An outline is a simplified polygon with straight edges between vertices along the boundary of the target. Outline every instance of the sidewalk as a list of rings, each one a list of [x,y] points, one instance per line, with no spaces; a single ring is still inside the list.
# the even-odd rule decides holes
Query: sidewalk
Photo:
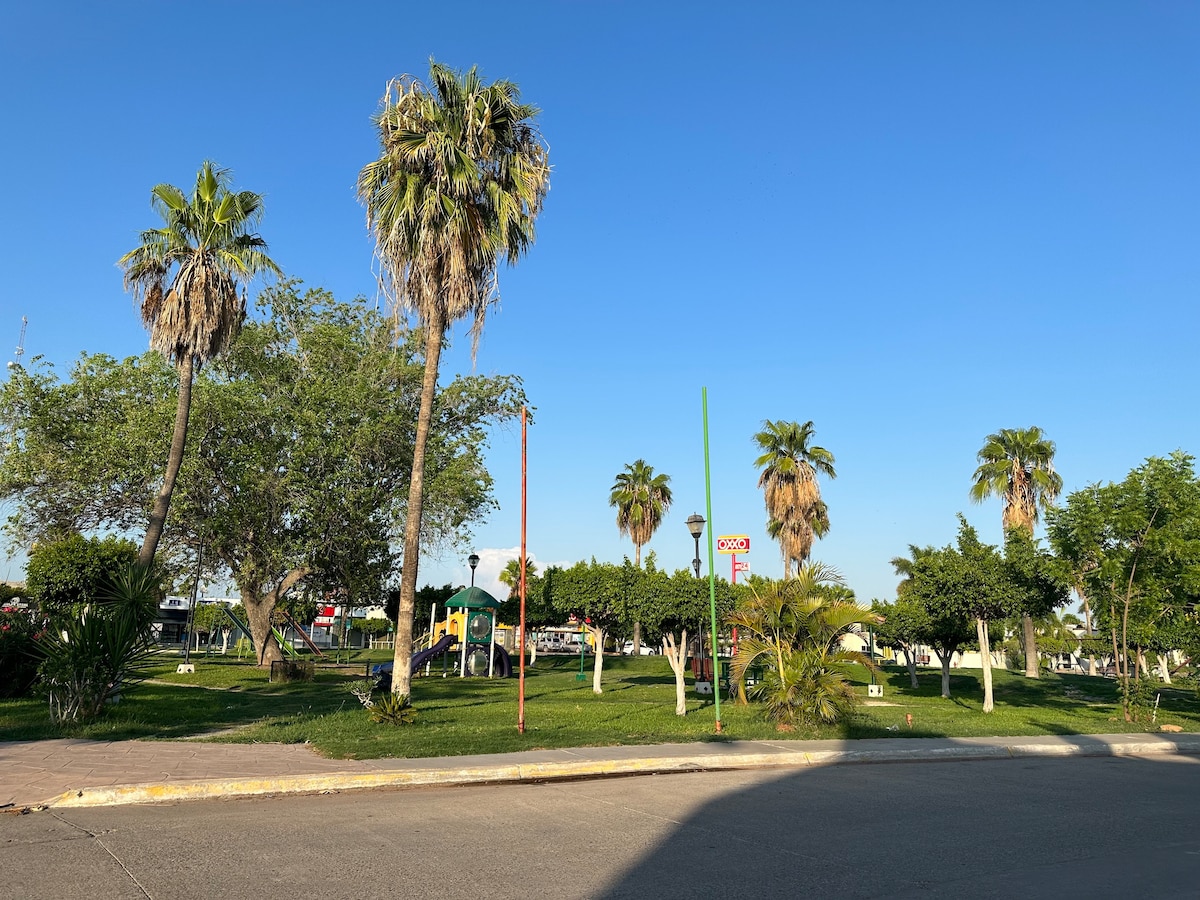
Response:
[[[1171,754],[1200,755],[1200,734],[1123,734],[942,739],[898,738],[846,741],[741,741],[527,751],[518,753],[420,759],[333,760],[322,758],[306,745],[268,744],[219,744],[190,741],[133,741],[105,742],[74,740],[0,743],[0,809],[11,810],[112,805],[285,793],[314,793],[386,786],[399,787],[540,781],[654,773],[755,768],[789,768],[854,763],[907,762],[1047,756],[1141,756]]]

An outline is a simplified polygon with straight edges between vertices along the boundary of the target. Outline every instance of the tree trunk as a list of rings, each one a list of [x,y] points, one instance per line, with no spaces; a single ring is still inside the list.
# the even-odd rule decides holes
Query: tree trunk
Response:
[[[239,587],[257,657],[257,664],[261,667],[269,667],[272,661],[283,659],[282,651],[275,639],[271,622],[271,616],[277,604],[287,592],[312,571],[307,567],[301,567],[288,572],[275,588],[264,593],[259,592],[261,586]]]
[[[164,528],[177,476],[182,464],[187,437],[194,370],[194,358],[189,354],[179,362],[179,388],[176,414],[164,480],[153,506],[144,541],[137,557],[141,567],[149,567],[153,562]]]
[[[1025,652],[1025,677],[1036,678],[1040,677],[1038,656],[1036,646],[1036,634],[1032,617],[1027,613],[1023,617],[1023,641]]]
[[[983,712],[988,713],[992,712],[994,708],[990,648],[987,621],[981,618],[977,618],[977,631],[980,649],[980,654],[983,671],[984,693]]]
[[[902,648],[905,655],[907,668],[910,676],[910,681],[912,689],[917,689],[919,685],[917,673],[916,656],[915,649],[910,644]]]
[[[529,660],[528,664],[531,666],[536,662],[537,652],[537,644],[536,640],[529,640],[527,636],[527,645],[529,648]]]
[[[282,652],[275,639],[271,625],[271,615],[274,604],[268,600],[269,594],[258,597],[243,592],[242,598],[256,653],[257,665],[261,667],[269,667],[273,661],[282,659]]]
[[[604,629],[589,625],[587,627],[595,642],[595,657],[593,679],[593,692],[598,695],[603,693],[601,683],[603,664],[603,650],[606,634]]]
[[[431,320],[425,323],[426,337],[424,379],[414,441],[412,469],[406,514],[401,585],[395,639],[392,693],[408,696],[411,692],[411,663],[415,598],[419,559],[425,459],[433,412],[442,344],[446,327],[445,315],[439,308]]]
[[[686,692],[685,669],[687,649],[687,632],[684,628],[679,644],[675,643],[673,633],[667,633],[663,638],[663,651],[675,675],[676,695],[676,716],[686,716]]]
[[[1170,671],[1167,658],[1167,654],[1162,652],[1157,652],[1158,665],[1161,679],[1165,684],[1170,685],[1172,684]]]
[[[636,657],[640,656],[642,641],[642,627],[640,621],[633,622],[632,647],[632,655]],[[635,566],[640,569],[640,557],[641,545],[635,542]]]
[[[935,652],[938,656],[942,671],[941,676],[941,697],[947,699],[951,698],[950,687],[950,665],[953,655],[953,651],[943,654],[935,648]]]

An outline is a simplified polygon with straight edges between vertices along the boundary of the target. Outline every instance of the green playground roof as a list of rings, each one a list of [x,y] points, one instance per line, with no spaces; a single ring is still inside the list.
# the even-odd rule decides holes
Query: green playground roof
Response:
[[[478,587],[469,587],[461,590],[448,599],[445,605],[452,608],[487,608],[496,609],[502,604],[487,592]]]

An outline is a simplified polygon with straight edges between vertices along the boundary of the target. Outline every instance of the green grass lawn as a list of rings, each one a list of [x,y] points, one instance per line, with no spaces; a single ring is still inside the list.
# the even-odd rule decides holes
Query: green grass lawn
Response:
[[[175,657],[154,666],[151,678],[110,709],[99,722],[63,729],[49,724],[44,703],[34,700],[0,701],[0,740],[32,740],[66,736],[96,739],[203,737],[210,740],[241,742],[309,742],[325,755],[343,758],[447,756],[548,748],[742,739],[1002,736],[1149,731],[1164,723],[1178,724],[1186,731],[1200,731],[1200,702],[1194,689],[1163,687],[1157,722],[1125,723],[1119,711],[1116,682],[1083,676],[1049,675],[1035,681],[1002,671],[995,673],[996,711],[982,714],[980,672],[956,670],[951,679],[953,699],[941,700],[939,672],[922,670],[919,689],[911,689],[906,671],[887,669],[882,705],[865,705],[848,725],[780,734],[757,707],[722,701],[723,735],[713,734],[713,706],[690,692],[687,717],[674,716],[674,679],[663,657],[605,659],[605,693],[592,694],[590,662],[586,681],[577,681],[578,658],[542,656],[526,676],[526,734],[516,733],[518,680],[441,678],[435,665],[433,676],[413,681],[417,724],[400,728],[373,724],[348,688],[354,677],[347,670],[319,669],[314,682],[270,684],[264,671],[228,658],[196,659],[196,674],[177,675]],[[857,686],[866,701],[866,674]],[[905,714],[913,714],[912,730],[905,726]]]

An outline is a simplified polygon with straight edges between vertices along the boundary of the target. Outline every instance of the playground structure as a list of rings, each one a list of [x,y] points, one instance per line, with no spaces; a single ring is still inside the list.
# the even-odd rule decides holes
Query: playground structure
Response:
[[[505,629],[496,622],[496,612],[501,603],[483,589],[473,586],[462,590],[445,601],[445,619],[438,621],[436,604],[431,610],[428,647],[413,654],[410,673],[415,676],[423,665],[430,675],[433,659],[443,659],[443,677],[449,674],[447,664],[452,658],[459,677],[512,677],[511,656],[497,637]],[[382,689],[390,689],[393,662],[372,667],[372,674],[379,675],[378,686]]]

